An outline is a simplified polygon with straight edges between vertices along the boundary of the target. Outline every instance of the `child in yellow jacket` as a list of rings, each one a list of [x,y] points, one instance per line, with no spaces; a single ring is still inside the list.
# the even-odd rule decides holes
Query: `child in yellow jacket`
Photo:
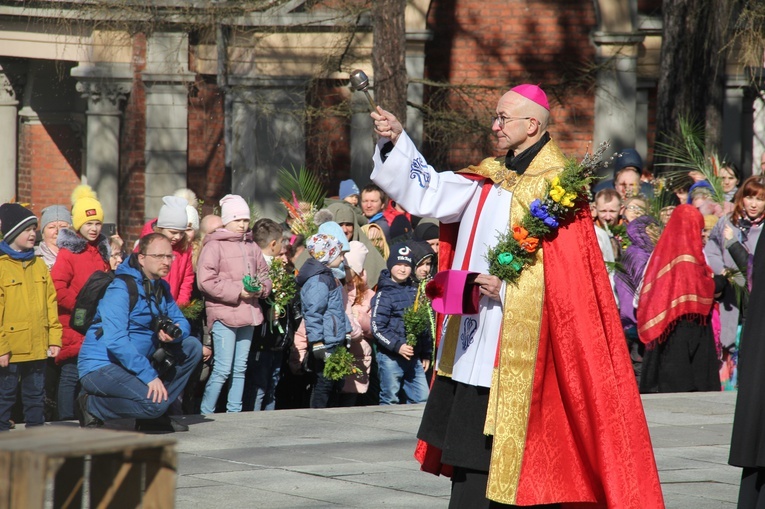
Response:
[[[9,430],[11,410],[16,400],[19,381],[21,382],[21,393],[26,427],[44,425],[44,396],[46,357],[56,357],[61,347],[62,328],[59,322],[55,288],[48,269],[43,260],[34,255],[34,246],[38,221],[32,212],[18,204],[11,203],[0,206],[0,230],[4,237],[0,244],[0,431]]]

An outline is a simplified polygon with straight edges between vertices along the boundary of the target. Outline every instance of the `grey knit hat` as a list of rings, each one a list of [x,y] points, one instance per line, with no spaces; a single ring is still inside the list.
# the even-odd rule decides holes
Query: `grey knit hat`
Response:
[[[41,229],[44,229],[49,223],[57,221],[65,222],[70,225],[72,224],[72,216],[68,209],[63,205],[50,205],[42,210],[42,213],[40,223]]]

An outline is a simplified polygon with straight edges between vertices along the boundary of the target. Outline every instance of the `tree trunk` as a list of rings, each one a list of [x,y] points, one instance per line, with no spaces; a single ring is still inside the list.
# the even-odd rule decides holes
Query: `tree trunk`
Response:
[[[727,50],[723,48],[730,39],[733,13],[737,11],[738,0],[663,0],[663,33],[657,98],[656,141],[667,143],[679,135],[679,118],[685,118],[704,125],[707,149],[715,153],[719,151],[722,139],[722,114],[725,91],[725,70]],[[657,162],[665,162],[657,157]]]
[[[374,38],[373,46],[374,94],[376,103],[386,110],[390,111],[405,125],[406,118],[407,78],[405,57],[406,49],[406,37],[405,16],[406,0],[375,0],[372,7]]]

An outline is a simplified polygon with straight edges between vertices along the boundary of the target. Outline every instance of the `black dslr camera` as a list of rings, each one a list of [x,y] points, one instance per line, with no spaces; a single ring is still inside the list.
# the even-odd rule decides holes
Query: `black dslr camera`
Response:
[[[151,323],[151,329],[156,332],[162,331],[164,332],[174,339],[182,338],[183,332],[168,316],[159,315],[161,316],[154,317]]]
[[[160,378],[172,368],[176,365],[176,359],[170,351],[162,342],[158,347],[151,358],[152,367],[156,370]],[[151,323],[151,329],[156,332],[163,331],[174,339],[179,339],[183,333],[181,329],[167,316],[159,315],[161,316],[154,317]]]
[[[151,357],[150,362],[160,378],[176,365],[176,360],[174,356],[164,344],[160,344]]]

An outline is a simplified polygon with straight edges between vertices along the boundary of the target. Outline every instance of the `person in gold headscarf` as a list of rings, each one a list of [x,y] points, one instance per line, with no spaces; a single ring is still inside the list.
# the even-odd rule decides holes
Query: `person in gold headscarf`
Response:
[[[375,153],[372,180],[413,215],[440,220],[439,268],[475,272],[480,294],[477,314],[448,316],[438,347],[435,376],[418,435],[420,441],[416,455],[426,471],[452,475],[451,507],[484,508],[526,506],[582,507],[659,508],[664,506],[647,427],[608,277],[588,212],[583,209],[535,253],[535,264],[525,268],[516,284],[508,284],[488,274],[487,249],[497,245],[499,237],[522,218],[533,200],[545,197],[550,181],[562,171],[566,159],[547,131],[550,114],[546,93],[536,85],[520,85],[505,93],[498,102],[492,129],[503,157],[490,157],[459,172],[438,172],[430,166],[392,114],[380,108],[371,114],[379,139]]]

